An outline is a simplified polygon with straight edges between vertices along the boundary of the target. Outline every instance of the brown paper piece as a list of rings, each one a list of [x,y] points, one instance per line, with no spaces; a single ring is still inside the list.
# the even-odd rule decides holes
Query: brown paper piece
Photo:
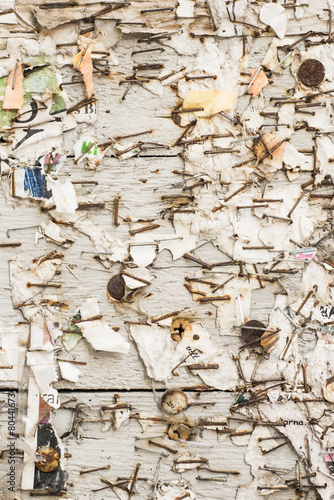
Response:
[[[93,67],[91,55],[91,48],[89,47],[80,51],[73,59],[73,67],[78,70],[82,73],[87,92],[87,97],[90,98],[93,92]],[[80,64],[78,63],[82,57]]]
[[[263,139],[266,143],[269,149],[272,150],[282,139],[281,137],[277,136],[272,132],[263,135]],[[283,158],[285,146],[285,142],[272,152],[273,159],[267,158],[266,161],[283,161]],[[267,152],[266,148],[260,140],[254,148],[254,150],[258,160],[260,160]]]
[[[249,90],[249,93],[255,97],[259,94],[262,89],[269,83],[269,81],[262,68],[256,77]],[[251,79],[252,79],[256,71],[257,70],[253,70],[251,74]]]
[[[21,63],[17,63],[17,64],[9,75],[5,92],[2,109],[16,109],[18,110],[22,108],[24,100],[23,85],[23,75]],[[14,90],[13,88],[14,77],[15,75],[15,79]]]

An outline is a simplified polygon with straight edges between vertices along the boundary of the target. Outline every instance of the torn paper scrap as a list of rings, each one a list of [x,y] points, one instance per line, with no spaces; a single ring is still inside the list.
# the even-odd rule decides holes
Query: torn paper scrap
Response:
[[[112,352],[125,354],[129,352],[129,348],[130,344],[121,336],[121,334],[115,331],[103,320],[97,320],[93,321],[85,321],[79,324],[82,334],[95,350]]]
[[[314,256],[315,256],[317,252],[317,248],[311,247],[305,247],[307,248],[303,248],[290,252],[293,257],[298,260],[312,260]]]
[[[173,480],[168,483],[159,481],[158,483],[156,495],[153,500],[174,500],[177,498],[186,498],[190,500],[196,500],[196,496],[190,489],[189,485],[183,480]]]
[[[89,136],[83,136],[75,143],[74,148],[75,158],[76,164],[86,159],[90,163],[94,165],[98,165],[103,157],[106,150],[107,149],[103,149],[103,151],[98,147],[97,142],[93,137]]]
[[[255,78],[252,84],[249,89],[249,93],[255,97],[259,94],[262,89],[269,83],[269,81],[266,75],[262,69],[261,69]],[[256,72],[256,70],[253,70],[251,74],[251,82]]]
[[[149,377],[159,381],[164,381],[170,376],[173,365],[173,361],[174,349],[170,337],[169,330],[163,329],[157,325],[130,325],[130,335],[136,343],[139,354],[143,361],[146,367],[147,373]],[[163,358],[164,362],[160,363]]]
[[[7,110],[12,109],[16,109],[18,110],[22,108],[24,100],[23,83],[23,73],[21,63],[17,62],[14,68],[10,74],[8,78],[2,108]]]
[[[283,74],[283,68],[285,68],[291,64],[293,60],[293,56],[291,55],[288,57],[281,61],[278,58],[278,48],[281,48],[285,46],[288,46],[296,41],[293,39],[284,38],[281,40],[277,38],[274,38],[269,46],[267,53],[262,61],[261,66],[275,73],[279,74]]]
[[[152,245],[139,245],[141,244],[136,245],[132,244],[130,247],[130,254],[135,264],[139,267],[145,267],[149,265],[153,262],[156,257],[156,244],[153,243]]]
[[[49,174],[53,173],[54,174],[58,173],[63,162],[65,157],[65,155],[57,151],[52,151],[43,156],[40,160],[40,163],[43,165],[43,169],[45,174]]]
[[[40,230],[43,232],[41,233],[37,233],[39,238],[43,237],[43,234],[48,239],[52,241],[57,243],[65,248],[69,248],[74,242],[74,240],[67,238],[62,237],[60,233],[61,229],[58,225],[51,221],[45,226],[42,222]]]
[[[262,6],[260,12],[260,20],[265,24],[269,25],[275,32],[280,39],[284,38],[287,26],[287,18],[284,7],[278,4],[273,3],[269,3]]]
[[[231,111],[234,107],[236,99],[236,92],[229,90],[189,90],[187,93],[183,102],[183,109],[203,109],[200,111],[195,111],[195,114],[200,117],[210,117],[222,111]]]
[[[73,332],[69,332],[69,331],[63,334],[62,338],[62,342],[65,348],[68,352],[74,348],[82,337],[82,335],[79,329],[77,329],[77,332],[74,328]]]
[[[27,353],[27,365],[30,366],[42,397],[48,404],[54,408],[58,408],[60,404],[57,391],[51,386],[57,379],[57,374],[55,369],[53,352],[40,351],[28,352]]]
[[[77,382],[81,373],[80,369],[75,366],[75,365],[68,362],[59,361],[58,363],[59,365],[61,377],[66,380],[74,382]]]
[[[74,214],[76,209],[78,208],[78,205],[76,197],[76,193],[73,184],[68,180],[62,184],[57,180],[53,180],[49,174],[47,178],[48,187],[51,188],[54,201],[56,205],[56,209],[58,212],[65,213]]]
[[[84,321],[89,319],[90,318],[100,315],[100,310],[98,302],[98,299],[94,297],[90,298],[87,298],[84,302],[80,309],[79,314],[80,312],[80,319],[84,320]]]
[[[182,236],[176,237],[171,235],[169,239],[167,236],[163,239],[159,240],[159,252],[165,249],[169,250],[173,256],[173,260],[176,260],[180,258],[186,253],[190,252],[196,245],[198,238],[196,235],[187,235],[184,239]]]
[[[82,73],[87,93],[87,97],[90,98],[93,92],[93,67],[91,53],[90,41],[87,39],[86,45],[73,59],[73,68],[78,69]]]
[[[50,189],[48,189],[45,175],[42,171],[41,167],[27,167],[23,168],[15,168],[12,173],[11,185],[13,196],[21,198],[49,199],[52,197],[52,193]]]
[[[91,240],[94,244],[98,252],[102,252],[110,254],[106,257],[112,261],[124,261],[128,255],[128,246],[126,242],[122,242],[121,240],[116,238],[112,238],[99,224],[93,223],[90,219],[86,218],[81,218],[75,222],[74,227],[79,231],[87,235]]]
[[[31,336],[30,345],[30,351],[39,351],[41,350],[50,352],[54,350],[53,341],[50,336],[46,322],[42,325],[37,324],[33,322],[30,327],[30,338]]]
[[[140,288],[146,286],[152,282],[153,278],[150,271],[145,268],[133,268],[135,269],[125,270],[122,272],[122,276],[126,285],[130,289],[135,289]]]
[[[179,0],[177,5],[176,12],[176,16],[179,18],[194,18],[195,4],[192,0]]]

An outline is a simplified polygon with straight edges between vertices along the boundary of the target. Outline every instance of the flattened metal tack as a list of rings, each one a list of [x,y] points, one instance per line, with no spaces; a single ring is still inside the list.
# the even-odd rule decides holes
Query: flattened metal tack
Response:
[[[299,68],[298,73],[298,78],[305,86],[310,87],[316,87],[320,85],[323,81],[325,77],[325,68],[323,64],[319,60],[315,59],[308,59],[303,62]]]

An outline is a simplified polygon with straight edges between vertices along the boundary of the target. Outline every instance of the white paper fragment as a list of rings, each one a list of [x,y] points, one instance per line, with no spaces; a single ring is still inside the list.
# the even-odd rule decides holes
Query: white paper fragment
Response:
[[[46,226],[42,223],[41,229],[44,234],[45,237],[50,240],[57,243],[65,248],[69,248],[74,242],[75,241],[68,238],[66,238],[62,237],[60,233],[62,228],[53,222],[51,220]],[[37,233],[40,234],[42,233]]]
[[[280,39],[284,38],[287,26],[287,18],[284,7],[279,4],[271,3],[270,4],[266,4],[261,7],[260,14],[260,20],[265,24],[270,25]]]
[[[130,344],[121,336],[121,334],[115,331],[103,320],[97,320],[93,321],[85,321],[79,324],[82,334],[95,350],[100,351],[104,351],[127,354],[129,351]]]
[[[179,0],[177,10],[176,8],[176,13],[177,17],[182,18],[193,18],[194,16],[195,3],[194,0]]]
[[[80,311],[81,319],[85,321],[86,320],[93,317],[100,315],[100,310],[97,298],[91,297],[93,298],[87,298],[84,302],[82,306],[80,307]]]
[[[154,499],[155,500],[175,500],[176,497],[179,497],[187,493],[190,500],[196,500],[196,495],[191,491],[188,483],[183,480],[175,480],[168,483],[164,483],[159,481]]]
[[[287,141],[285,144],[283,156],[283,162],[286,167],[292,169],[298,168],[305,170],[313,170],[313,158],[298,152],[294,146]]]
[[[81,371],[78,367],[73,364],[66,362],[59,361],[58,363],[59,365],[61,376],[63,379],[68,380],[73,382],[77,382],[81,373]]]
[[[194,235],[190,235],[185,238],[181,237],[172,237],[169,239],[159,240],[159,252],[165,249],[169,250],[173,256],[173,260],[176,260],[182,257],[186,253],[192,250],[196,245],[198,238]]]
[[[169,333],[167,334],[164,329],[163,329],[157,325],[148,326],[144,325],[130,325],[130,332],[131,336],[135,341],[140,355],[146,367],[148,376],[156,380],[166,380],[170,375],[171,369],[173,368],[172,363],[174,351],[172,344],[169,340]],[[160,363],[163,358],[164,362]]]
[[[115,410],[114,413],[114,421],[113,426],[115,430],[118,430],[121,426],[122,424],[128,420],[129,420],[131,414],[130,409],[121,409],[119,410]]]
[[[31,340],[30,345],[30,351],[48,351],[50,352],[54,350],[54,346],[47,338],[49,337],[47,328],[45,324],[41,326],[35,323],[32,323],[30,329]]]
[[[314,470],[323,469],[325,464],[324,460],[326,450],[322,445],[321,441],[314,436],[314,432],[312,427],[309,423],[309,418],[304,406],[298,405],[292,401],[288,401],[279,405],[275,404],[259,404],[259,411],[264,418],[270,421],[277,421],[284,420],[288,424],[283,427],[279,427],[279,431],[289,439],[297,454],[301,457],[310,461],[310,470]],[[330,500],[333,493],[332,487],[324,489],[318,489],[319,495],[323,500]],[[310,478],[311,483],[318,484],[318,478]]]
[[[74,214],[76,209],[78,208],[78,205],[76,197],[76,193],[73,184],[68,180],[62,184],[58,181],[53,180],[51,176],[48,175],[47,178],[48,186],[52,191],[52,195],[56,205],[56,210],[61,213],[65,213]]]
[[[121,274],[124,280],[127,287],[131,289],[137,289],[148,285],[153,279],[153,277],[149,271],[145,268],[136,268],[132,269],[126,270]]]
[[[190,362],[203,363],[215,363],[219,365],[219,368],[214,370],[194,370],[193,373],[198,375],[202,379],[204,383],[222,390],[230,389],[235,386],[235,382],[237,375],[235,362],[232,360],[231,355],[226,349],[219,351],[212,341],[211,337],[200,323],[191,323],[186,327],[181,341],[176,344],[172,339],[170,333],[170,329],[155,325],[148,326],[144,325],[130,325],[130,331],[131,337],[135,340],[140,356],[145,364],[148,376],[158,381],[166,381],[173,376],[172,369],[183,359],[189,354],[189,349],[196,351]],[[184,369],[185,364],[180,370]]]
[[[119,238],[113,238],[98,224],[93,223],[90,219],[86,218],[82,218],[75,221],[74,227],[81,232],[87,235],[93,242],[98,252],[104,252],[108,254],[107,258],[112,261],[124,261],[128,254],[128,247],[126,242],[122,242]]]
[[[113,145],[113,149],[118,158],[127,159],[136,156],[140,153],[141,149],[140,145],[137,145],[137,143],[130,143],[124,144],[116,143]]]
[[[54,408],[59,408],[60,404],[57,391],[51,386],[57,379],[57,375],[54,364],[54,357],[53,352],[33,351],[35,352],[27,352],[27,365],[31,368],[42,397],[48,402],[48,404]]]
[[[156,257],[156,245],[143,245],[137,244],[139,245],[130,245],[130,254],[135,264],[139,267],[145,267],[149,265],[153,262]]]

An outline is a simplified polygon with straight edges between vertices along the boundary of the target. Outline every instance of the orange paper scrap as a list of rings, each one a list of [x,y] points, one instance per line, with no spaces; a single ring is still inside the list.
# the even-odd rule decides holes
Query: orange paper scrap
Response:
[[[93,90],[93,67],[91,55],[91,50],[90,46],[87,47],[82,50],[74,57],[73,62],[73,67],[78,70],[82,73],[84,82],[86,87],[88,99],[92,96]]]
[[[249,90],[249,93],[254,96],[253,97],[257,96],[260,92],[269,82],[269,81],[263,70],[261,69],[252,84]],[[251,74],[251,81],[256,72],[256,70],[253,70]]]
[[[24,100],[23,83],[23,73],[21,64],[17,63],[8,78],[2,108],[5,109],[12,110],[10,109],[18,110],[22,108]]]

